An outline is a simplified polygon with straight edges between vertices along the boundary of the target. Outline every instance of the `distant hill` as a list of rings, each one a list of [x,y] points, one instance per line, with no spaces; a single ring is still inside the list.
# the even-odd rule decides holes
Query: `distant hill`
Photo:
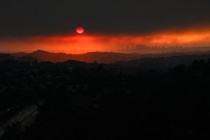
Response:
[[[90,63],[94,62],[103,63],[116,63],[120,64],[121,62],[131,64],[138,65],[138,63],[147,62],[152,62],[157,63],[154,61],[160,61],[160,60],[164,61],[168,60],[185,63],[194,59],[206,58],[210,55],[210,51],[202,52],[180,53],[174,52],[163,54],[146,54],[126,53],[106,52],[91,52],[83,54],[75,54],[57,53],[53,53],[41,50],[38,50],[31,53],[18,53],[10,54],[10,58],[11,57],[19,58],[23,59],[25,58],[29,59],[29,60],[33,58],[39,61],[61,62],[64,62],[69,60],[73,60]],[[5,56],[9,56],[8,54],[5,54]]]
[[[162,58],[161,59],[170,57],[176,59],[180,58],[179,62],[183,61],[181,60],[185,61],[185,58],[188,59],[192,58],[193,60],[194,56],[196,58],[199,56],[206,55],[210,54],[210,51],[202,52],[181,53],[179,53],[175,52],[163,54],[145,54],[127,53],[106,52],[91,52],[83,54],[75,54],[57,53],[53,53],[41,50],[38,50],[31,53],[18,53],[10,54],[10,56],[20,59],[28,58],[30,61],[33,58],[39,61],[61,62],[64,62],[69,60],[73,60],[90,63],[94,62],[103,63],[112,63],[128,61],[128,63],[138,63],[141,61],[147,62],[152,61],[158,58]],[[186,56],[183,59],[182,57]],[[8,57],[8,54],[4,54],[7,55]]]
[[[9,54],[0,54],[0,61],[10,60],[14,58]]]
[[[190,55],[182,54],[183,55],[179,54],[173,56],[168,55],[162,56],[156,56],[144,58],[137,59],[129,61],[125,61],[117,62],[113,64],[113,67],[119,68],[120,67],[123,71],[127,71],[131,72],[131,69],[134,73],[135,72],[139,70],[155,70],[166,71],[170,69],[179,65],[189,65],[193,63],[193,62],[197,60],[197,61],[201,60],[201,59],[206,61],[206,60],[210,59],[210,54],[209,52],[205,54],[188,54]]]
[[[189,54],[183,53],[177,53],[159,54],[155,55],[151,54],[146,55],[134,54],[128,54],[108,52],[92,52],[84,54],[74,54],[56,53],[52,53],[40,50],[30,53],[26,53],[4,54],[0,54],[0,61],[9,60],[14,60],[26,62],[40,61],[51,62],[64,62],[59,64],[62,64],[60,65],[78,66],[89,65],[86,63],[93,63],[93,62],[109,64],[105,68],[112,69],[115,71],[130,73],[134,73],[140,70],[146,71],[151,69],[155,70],[166,71],[169,69],[181,64],[188,65],[192,63],[193,61],[202,59],[206,60],[210,59],[210,52],[206,52],[188,53]]]
[[[59,53],[55,53],[47,52],[42,50],[38,50],[31,53],[18,53],[12,54],[12,56],[19,57],[26,56],[35,58],[39,61],[45,61],[58,62],[62,62],[70,60],[75,60],[85,62],[96,62],[94,61],[101,63],[113,63],[119,61],[127,61],[137,59],[141,57],[142,57],[142,55],[136,54],[125,54],[121,53],[105,52],[93,52],[82,54],[71,54]]]
[[[22,54],[23,55],[18,54],[14,55],[12,54],[8,54],[0,53],[0,61],[5,61],[12,60],[24,62],[28,62],[37,61],[37,59],[36,58],[24,53],[24,55]]]

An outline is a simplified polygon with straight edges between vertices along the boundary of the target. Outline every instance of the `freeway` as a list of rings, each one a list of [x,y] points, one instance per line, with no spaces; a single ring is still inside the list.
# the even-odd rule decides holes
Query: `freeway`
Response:
[[[20,111],[12,117],[11,118],[11,119],[6,122],[2,125],[0,127],[0,138],[6,131],[6,129],[14,124],[16,124],[20,125],[21,130],[19,131],[23,131],[26,127],[31,125],[34,121],[36,116],[38,113],[37,109],[37,105],[32,105],[30,106],[29,106]]]

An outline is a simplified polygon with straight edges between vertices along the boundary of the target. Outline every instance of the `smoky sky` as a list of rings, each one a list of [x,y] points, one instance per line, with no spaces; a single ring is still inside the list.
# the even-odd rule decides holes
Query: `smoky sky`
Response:
[[[89,33],[102,34],[144,34],[161,31],[172,28],[179,28],[183,29],[192,26],[210,26],[210,0],[134,0],[121,1],[107,0],[5,0],[0,3],[0,37],[24,36],[53,35],[67,34],[73,32],[76,26],[80,25],[84,26]]]

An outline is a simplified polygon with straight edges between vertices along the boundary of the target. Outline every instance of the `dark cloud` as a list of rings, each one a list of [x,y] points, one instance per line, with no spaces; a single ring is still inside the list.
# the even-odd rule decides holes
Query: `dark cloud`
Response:
[[[78,25],[84,25],[90,33],[111,34],[141,34],[159,31],[172,28],[184,28],[190,26],[205,26],[210,25],[210,1],[208,0],[157,0],[130,0],[124,1],[102,0],[56,0],[4,0],[0,5],[0,36],[23,36],[40,35],[63,34],[73,32],[75,27]]]

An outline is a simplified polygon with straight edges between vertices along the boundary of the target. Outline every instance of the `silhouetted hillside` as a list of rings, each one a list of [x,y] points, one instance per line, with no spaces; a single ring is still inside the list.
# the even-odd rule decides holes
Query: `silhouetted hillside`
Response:
[[[155,63],[156,59],[159,59],[158,61],[160,61],[160,57],[162,59],[169,58],[169,61],[174,60],[173,64],[179,64],[175,62],[177,58],[177,62],[181,62],[182,58],[184,63],[186,63],[185,58],[187,62],[189,58],[191,61],[195,56],[195,59],[200,58],[202,58],[202,54],[206,55],[210,54],[210,52],[197,52],[185,53],[181,53],[173,52],[175,53],[157,54],[137,54],[133,53],[129,54],[122,53],[108,52],[93,52],[82,54],[73,54],[59,53],[55,53],[47,52],[42,50],[38,50],[31,53],[18,53],[12,54],[10,55],[18,59],[21,57],[29,58],[33,58],[39,61],[61,62],[62,62],[70,60],[73,60],[90,63],[94,62],[103,63],[114,63],[118,62],[129,61],[128,63],[132,64],[131,65],[136,63],[138,66],[138,63],[147,63],[152,61]],[[180,57],[184,56],[183,57],[183,58]],[[170,65],[173,66],[175,65]]]
[[[189,65],[195,60],[199,60],[201,59],[206,60],[210,58],[210,53],[206,53],[208,54],[193,54],[189,55],[181,54],[175,54],[177,55],[172,54],[162,55],[154,57],[155,56],[145,57],[138,59],[129,61],[125,61],[117,62],[113,65],[116,65],[116,67],[120,67],[123,69],[127,69],[140,70],[138,69],[145,70],[151,70],[149,69],[165,71],[176,66],[181,64],[185,65]]]
[[[6,60],[6,59],[22,61],[30,62],[37,61],[35,60],[42,62],[63,62],[71,60],[71,62],[75,62],[75,64],[79,64],[81,62],[91,63],[95,62],[99,63],[103,63],[112,64],[105,67],[108,69],[114,69],[115,71],[129,73],[134,73],[140,69],[145,71],[153,69],[154,70],[167,71],[168,69],[180,64],[189,65],[195,60],[203,59],[206,60],[210,57],[210,52],[208,52],[202,53],[202,52],[194,54],[194,53],[190,54],[180,53],[156,54],[156,55],[149,54],[145,55],[135,54],[124,54],[120,53],[104,52],[94,52],[83,54],[74,54],[56,53],[52,53],[40,50],[36,50],[38,51],[36,51],[32,53],[28,53],[5,54],[0,55],[1,60]]]
[[[199,59],[188,65],[178,65],[170,69],[166,72],[162,72],[150,70],[143,72],[139,68],[132,75],[115,71],[109,64],[85,63],[71,60],[57,63],[33,61],[25,62],[13,60],[7,61],[0,61],[0,137],[3,140],[39,140],[50,139],[55,140],[70,139],[74,140],[89,139],[101,140],[118,139],[128,140],[135,139],[151,140],[149,139],[191,140],[210,139],[210,128],[210,97],[209,93],[210,73],[210,60]],[[133,67],[130,67],[129,71],[133,71]],[[178,59],[174,57],[168,59]],[[122,69],[119,65],[118,69]],[[186,56],[180,58],[188,57]]]
[[[4,61],[9,60],[7,61],[13,60],[25,62],[24,61],[26,62],[30,62],[38,60],[36,58],[29,55],[25,53],[21,53],[13,55],[14,54],[2,54],[4,53],[0,54],[0,61]]]
[[[0,61],[2,61],[14,59],[14,57],[9,54],[0,54]]]
[[[43,61],[58,62],[62,62],[70,60],[74,60],[86,62],[94,62],[96,61],[100,63],[113,63],[119,61],[126,61],[135,59],[141,57],[140,55],[136,54],[123,54],[119,53],[103,52],[92,52],[84,54],[74,54],[56,53],[52,53],[40,50],[38,50],[32,53],[27,54],[23,54],[17,53],[19,54],[12,54],[15,56],[28,56],[36,58],[39,61]]]

